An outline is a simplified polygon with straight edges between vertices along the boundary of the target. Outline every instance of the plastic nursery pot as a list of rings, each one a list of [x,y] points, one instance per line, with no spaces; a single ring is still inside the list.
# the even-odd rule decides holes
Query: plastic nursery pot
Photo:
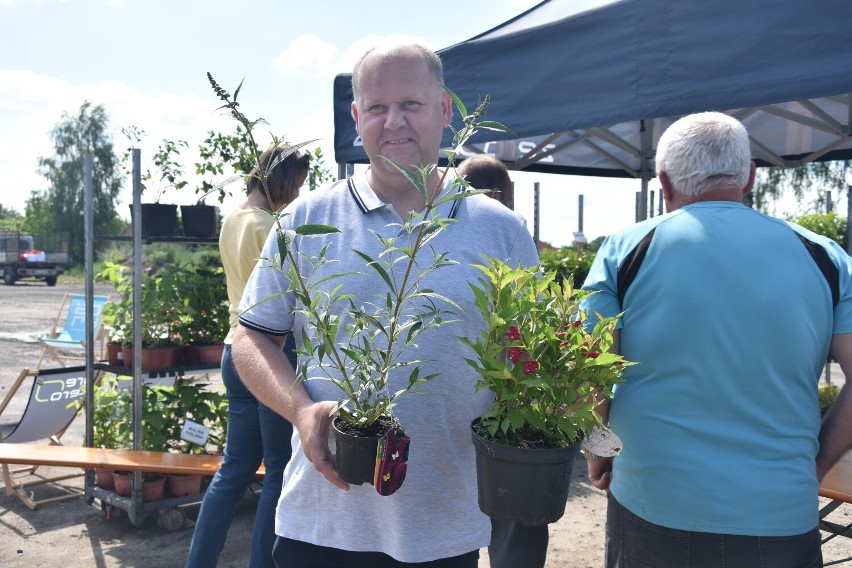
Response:
[[[141,206],[141,233],[143,238],[160,237],[172,237],[177,235],[178,226],[177,221],[177,204],[142,203]],[[131,217],[133,217],[133,208],[131,204]]]
[[[373,479],[376,466],[376,461],[378,442],[387,430],[389,426],[379,433],[371,435],[354,435],[340,430],[348,425],[341,423],[339,418],[335,418],[332,424],[336,449],[336,466],[338,477],[342,480],[353,485],[373,484]]]
[[[196,237],[211,238],[217,236],[218,228],[218,207],[206,205],[181,205],[180,208],[183,224],[184,236],[189,237]]]
[[[515,520],[527,525],[543,525],[555,522],[563,516],[567,500],[570,480],[580,443],[564,448],[540,449],[526,449],[502,445],[480,436],[473,429],[478,419],[472,422],[472,436],[476,454],[478,500],[481,511],[495,520]]]

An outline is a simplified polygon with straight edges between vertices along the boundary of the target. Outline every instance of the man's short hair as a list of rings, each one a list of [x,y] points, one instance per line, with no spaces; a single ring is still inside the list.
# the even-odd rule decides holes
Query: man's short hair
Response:
[[[415,44],[397,44],[392,46],[378,47],[373,47],[366,51],[359,59],[354,66],[351,78],[353,93],[353,98],[357,102],[360,89],[360,71],[363,61],[371,54],[375,52],[381,52],[385,57],[394,55],[403,49],[408,48],[412,48],[419,52],[422,58],[426,63],[431,73],[435,79],[439,89],[443,89],[444,84],[443,73],[443,65],[439,56],[434,52],[423,45],[414,43]]]
[[[685,196],[693,197],[712,190],[732,188],[742,189],[748,184],[751,171],[751,155],[748,134],[742,123],[730,116],[717,112],[704,112],[686,116],[676,121],[664,132],[659,141],[655,160],[657,176],[662,172],[667,175],[675,191]]]
[[[456,170],[459,175],[464,175],[470,186],[476,189],[505,192],[511,190],[512,184],[507,168],[503,162],[488,154],[478,154],[463,160]]]

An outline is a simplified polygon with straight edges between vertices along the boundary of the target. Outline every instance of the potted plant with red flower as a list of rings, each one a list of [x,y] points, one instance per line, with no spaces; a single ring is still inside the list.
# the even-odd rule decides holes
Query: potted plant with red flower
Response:
[[[460,338],[476,356],[466,360],[480,375],[476,390],[489,389],[495,396],[491,409],[472,423],[472,433],[477,452],[479,503],[483,512],[498,520],[519,520],[527,524],[546,524],[558,520],[564,512],[573,463],[583,436],[603,424],[595,409],[601,401],[611,396],[623,368],[630,364],[622,356],[609,352],[618,317],[600,318],[591,331],[585,328],[586,313],[580,309],[580,302],[589,292],[574,288],[570,280],[560,281],[556,273],[542,273],[540,267],[514,268],[499,260],[488,259],[477,267],[484,273],[477,284],[471,283],[478,308],[486,322],[486,328],[478,338]]]

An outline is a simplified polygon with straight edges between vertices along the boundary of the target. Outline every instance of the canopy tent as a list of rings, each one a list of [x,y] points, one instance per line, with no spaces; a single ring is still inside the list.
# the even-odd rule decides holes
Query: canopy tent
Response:
[[[673,2],[669,0],[546,0],[525,13],[467,41],[439,51],[444,63],[446,85],[471,109],[488,93],[492,97],[486,119],[500,121],[513,130],[512,136],[483,130],[460,153],[490,152],[516,170],[641,179],[643,194],[653,173],[653,155],[659,135],[678,117],[694,112],[717,109],[739,118],[749,130],[757,164],[796,167],[815,160],[852,159],[852,40],[847,23],[852,21],[852,1],[824,0],[816,3],[767,0],[717,0],[713,2]],[[335,158],[338,163],[366,163],[349,110],[352,99],[350,74],[342,74],[334,82],[335,128]],[[451,144],[451,134],[448,130],[443,143]]]

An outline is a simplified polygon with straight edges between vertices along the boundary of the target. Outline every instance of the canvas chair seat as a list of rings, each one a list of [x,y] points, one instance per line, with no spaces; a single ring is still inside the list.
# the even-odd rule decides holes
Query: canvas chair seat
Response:
[[[52,328],[48,335],[37,339],[42,346],[41,354],[35,369],[40,369],[43,362],[47,356],[62,367],[66,367],[69,361],[81,362],[85,360],[85,349],[86,331],[85,327],[86,311],[85,295],[66,293],[61,303],[59,311],[54,319]],[[102,310],[108,300],[107,296],[97,295],[93,297],[92,324],[94,340],[94,352],[97,357],[103,358],[105,346],[104,330],[101,321]]]
[[[32,371],[26,368],[22,371],[0,404],[0,444],[23,444],[48,441],[50,445],[61,445],[61,438],[81,409],[85,400],[85,386],[86,380],[85,367],[68,368]],[[0,472],[8,496],[16,496],[31,509],[43,504],[76,498],[83,494],[81,489],[55,485],[59,481],[81,476],[83,472],[74,468],[75,472],[54,476],[43,476],[36,473],[38,464],[14,469],[5,463],[0,466]],[[32,379],[26,406],[20,416],[6,420],[10,404],[17,393],[22,390],[28,379]],[[37,500],[30,488],[45,484],[53,484],[60,492],[59,496]]]

